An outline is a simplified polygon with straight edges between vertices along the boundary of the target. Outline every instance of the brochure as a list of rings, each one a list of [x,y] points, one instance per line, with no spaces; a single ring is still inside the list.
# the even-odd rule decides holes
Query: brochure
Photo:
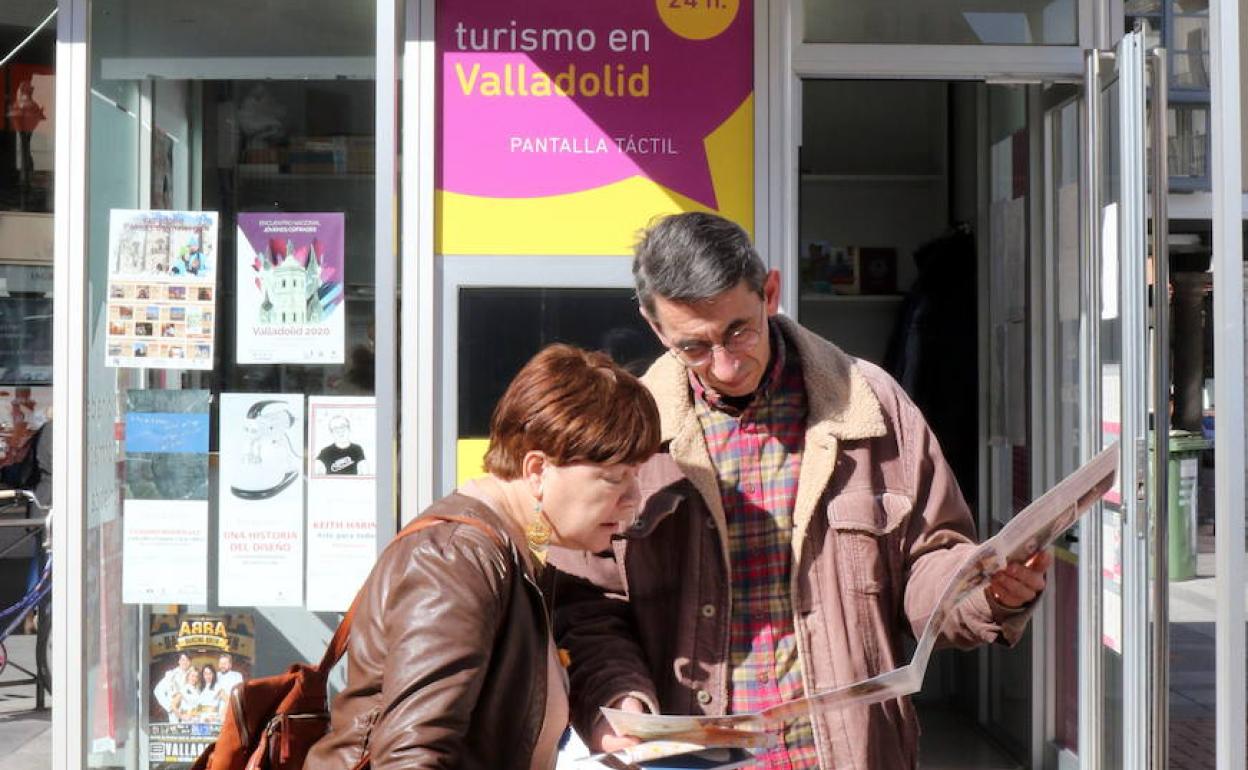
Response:
[[[667,756],[660,752],[684,753],[706,747],[766,745],[748,742],[751,735],[770,737],[770,733],[792,720],[814,712],[875,703],[914,693],[921,688],[929,658],[948,616],[959,603],[988,583],[992,575],[1011,561],[1019,561],[1044,548],[1078,520],[1080,516],[1113,487],[1117,468],[1118,446],[1117,441],[1022,510],[994,536],[978,546],[948,579],[909,664],[863,681],[787,701],[761,711],[723,716],[695,716],[640,714],[603,707],[602,711],[617,734],[639,737],[646,742],[614,755],[627,763]]]

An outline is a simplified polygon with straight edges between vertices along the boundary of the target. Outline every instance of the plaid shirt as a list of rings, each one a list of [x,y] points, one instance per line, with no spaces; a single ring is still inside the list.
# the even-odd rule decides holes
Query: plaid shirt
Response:
[[[755,711],[804,695],[790,593],[792,519],[804,440],[807,406],[800,362],[787,356],[782,336],[773,324],[769,333],[774,356],[768,371],[749,404],[737,409],[732,400],[706,390],[690,372],[695,408],[719,481],[727,522],[732,575],[732,615],[730,622],[731,713]],[[759,755],[755,767],[786,770],[819,767],[809,718],[788,725],[775,748]]]

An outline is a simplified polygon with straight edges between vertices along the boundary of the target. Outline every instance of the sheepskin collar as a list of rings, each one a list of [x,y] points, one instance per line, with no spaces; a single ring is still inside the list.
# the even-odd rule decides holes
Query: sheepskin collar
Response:
[[[825,434],[840,441],[877,437],[885,434],[886,430],[879,401],[852,358],[832,344],[785,316],[775,316],[775,321],[790,350],[796,352],[801,363],[808,401],[808,435]],[[686,368],[671,355],[663,355],[653,364],[642,379],[655,397],[659,407],[663,440],[669,442],[696,420]]]

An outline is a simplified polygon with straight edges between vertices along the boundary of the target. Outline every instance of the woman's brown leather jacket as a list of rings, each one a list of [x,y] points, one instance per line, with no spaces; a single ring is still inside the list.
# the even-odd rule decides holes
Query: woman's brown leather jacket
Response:
[[[389,548],[375,566],[365,585],[348,648],[348,686],[332,703],[331,731],[311,749],[305,770],[351,770],[367,749],[375,770],[430,768],[528,769],[545,714],[549,626],[541,592],[499,517],[483,503],[455,492],[432,505],[423,515],[448,514],[480,518],[502,537],[497,541],[475,527],[449,522],[423,529]]]

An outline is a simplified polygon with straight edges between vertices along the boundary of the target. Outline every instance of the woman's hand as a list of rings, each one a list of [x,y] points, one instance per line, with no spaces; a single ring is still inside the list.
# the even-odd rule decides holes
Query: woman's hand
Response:
[[[605,718],[600,717],[595,727],[591,741],[592,745],[597,747],[604,752],[613,752],[628,748],[640,743],[640,739],[630,736],[620,736],[615,733]],[[647,709],[640,699],[632,696],[626,696],[612,707],[632,713],[646,713]]]

